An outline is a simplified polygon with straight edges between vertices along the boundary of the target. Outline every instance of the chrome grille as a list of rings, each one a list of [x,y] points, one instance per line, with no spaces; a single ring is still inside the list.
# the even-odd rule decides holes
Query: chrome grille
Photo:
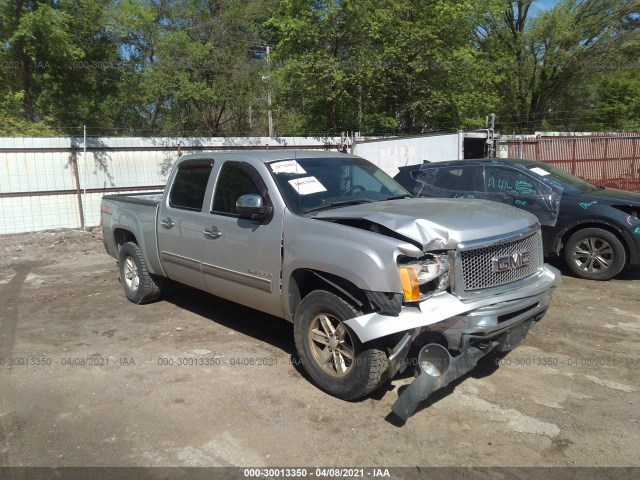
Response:
[[[503,242],[484,247],[460,251],[460,258],[464,291],[469,291],[495,287],[504,285],[521,280],[538,272],[543,264],[541,233],[537,232],[529,236],[512,241]],[[529,264],[523,267],[496,273],[493,268],[493,259],[497,257],[510,256],[525,250],[529,251]]]

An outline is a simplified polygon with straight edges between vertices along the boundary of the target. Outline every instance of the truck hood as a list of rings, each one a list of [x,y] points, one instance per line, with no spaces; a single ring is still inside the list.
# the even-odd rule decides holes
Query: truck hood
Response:
[[[329,221],[352,220],[364,220],[387,228],[422,245],[424,251],[435,249],[453,249],[461,242],[503,235],[527,228],[537,223],[537,218],[533,215],[517,208],[495,202],[480,200],[424,198],[410,198],[347,206],[318,212],[313,218]]]

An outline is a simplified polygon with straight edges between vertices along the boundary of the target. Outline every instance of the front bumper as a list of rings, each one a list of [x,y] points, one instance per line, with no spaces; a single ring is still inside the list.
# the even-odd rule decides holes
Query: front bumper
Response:
[[[466,374],[474,368],[479,360],[492,351],[509,351],[522,343],[530,328],[544,316],[550,304],[554,288],[562,281],[560,273],[553,267],[545,266],[543,273],[535,282],[510,292],[481,299],[463,302],[449,294],[435,296],[422,303],[419,309],[412,307],[403,307],[399,317],[391,317],[375,314],[355,318],[346,322],[364,342],[387,335],[404,331],[404,335],[393,349],[389,358],[388,378],[392,377],[406,366],[406,359],[413,341],[423,332],[438,332],[446,341],[446,348],[439,344],[429,344],[422,347],[417,358],[419,367],[417,379],[402,392],[393,406],[393,412],[405,422],[413,413],[419,404],[434,392]]]
[[[439,332],[446,338],[449,349],[454,350],[464,351],[467,344],[472,340],[492,339],[502,337],[506,334],[505,341],[501,345],[501,351],[507,351],[516,347],[523,339],[506,338],[512,336],[512,332],[520,326],[532,320],[537,321],[542,318],[550,304],[553,292],[553,287],[543,293],[531,297],[503,302],[480,308],[462,315],[458,315],[427,327],[429,331]]]
[[[408,332],[427,327],[434,329],[443,328],[435,325],[444,321],[451,328],[449,321],[455,323],[461,331],[466,331],[467,327],[473,329],[480,328],[484,334],[500,326],[500,317],[514,312],[513,306],[519,301],[535,304],[537,298],[542,300],[547,294],[549,299],[554,287],[562,282],[560,271],[546,264],[541,274],[532,282],[513,290],[498,294],[467,300],[463,300],[447,292],[443,292],[421,302],[416,306],[402,306],[399,316],[394,316],[372,313],[352,318],[345,322],[358,337],[362,343],[402,332]],[[463,325],[466,319],[468,326]]]

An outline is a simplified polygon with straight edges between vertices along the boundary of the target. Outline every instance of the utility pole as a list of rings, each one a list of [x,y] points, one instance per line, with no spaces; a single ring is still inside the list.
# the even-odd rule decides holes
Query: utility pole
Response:
[[[267,92],[268,114],[268,124],[269,138],[273,138],[274,134],[273,131],[273,127],[272,112],[271,107],[272,103],[270,85],[271,84],[267,83]],[[266,47],[266,56],[268,68],[270,65],[270,47],[268,44]],[[269,77],[267,77],[267,82],[269,82]]]
[[[496,151],[495,146],[495,113],[490,114],[490,122],[487,134],[488,158],[495,158]]]

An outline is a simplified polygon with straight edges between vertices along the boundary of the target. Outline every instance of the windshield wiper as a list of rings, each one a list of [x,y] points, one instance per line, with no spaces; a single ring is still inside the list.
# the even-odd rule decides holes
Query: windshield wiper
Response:
[[[402,195],[397,195],[385,198],[384,200],[386,201],[388,200],[392,200],[408,198],[415,198],[414,195],[410,194],[400,194]]]
[[[322,200],[323,204],[317,207],[315,207],[305,211],[304,213],[308,213],[321,210],[328,209],[341,206],[354,205],[364,203],[372,203],[376,201],[374,200],[363,198],[359,199],[347,200],[332,202],[326,200]]]

